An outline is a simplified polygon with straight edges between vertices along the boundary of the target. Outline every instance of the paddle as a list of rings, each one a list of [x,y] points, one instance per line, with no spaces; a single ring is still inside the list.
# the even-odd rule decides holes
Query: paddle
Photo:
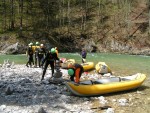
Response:
[[[110,106],[102,106],[98,107],[95,107],[87,109],[81,109],[85,111],[88,110],[96,109],[105,110],[109,108],[113,108]],[[78,111],[72,110],[70,111],[75,112],[76,112]]]
[[[89,109],[99,109],[104,110],[112,107],[110,106],[102,106],[98,107],[94,107]]]

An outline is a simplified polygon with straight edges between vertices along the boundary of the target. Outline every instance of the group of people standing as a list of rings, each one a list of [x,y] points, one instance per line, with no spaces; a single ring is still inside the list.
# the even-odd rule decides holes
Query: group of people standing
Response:
[[[45,44],[41,44],[38,42],[36,42],[34,46],[33,43],[29,43],[28,45],[27,52],[26,53],[28,57],[28,62],[27,60],[26,66],[29,67],[30,66],[31,68],[34,64],[34,67],[38,67],[37,66],[41,67],[42,62],[44,58],[46,55],[46,49],[44,45]]]
[[[33,43],[29,43],[27,51],[28,60],[26,64],[27,67],[29,67],[29,64],[31,68],[33,64],[35,68],[36,66],[37,68],[37,64],[38,62],[38,67],[42,67],[43,68],[43,72],[41,80],[41,82],[44,78],[45,74],[49,64],[51,68],[52,77],[54,74],[54,72],[56,60],[60,61],[58,62],[63,62],[59,59],[58,55],[58,51],[57,47],[53,48],[52,48],[49,50],[46,49],[44,45],[39,43],[40,42],[36,42],[34,46]],[[81,76],[84,71],[83,66],[80,64],[76,63],[74,64],[70,64],[68,67],[68,75],[70,75],[70,80],[75,82],[78,83],[79,83],[80,79]],[[86,61],[86,57],[87,53],[86,53],[85,49],[82,49],[81,55],[82,57],[82,63],[85,63]]]
[[[46,49],[44,45],[39,43],[40,42],[36,42],[34,46],[33,43],[29,43],[27,51],[28,60],[26,64],[27,67],[29,67],[29,64],[31,68],[33,64],[35,68],[36,67],[41,67],[43,68],[43,72],[41,80],[43,80],[47,69],[48,65],[50,65],[52,73],[52,77],[54,73],[54,64],[56,63],[53,63],[57,60],[59,60],[58,56],[58,52],[57,47],[49,49],[49,50]]]

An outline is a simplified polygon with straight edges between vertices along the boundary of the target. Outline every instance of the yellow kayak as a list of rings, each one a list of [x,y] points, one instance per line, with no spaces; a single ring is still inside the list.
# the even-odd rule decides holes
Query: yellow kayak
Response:
[[[112,72],[108,65],[104,62],[98,62],[95,66],[96,72],[100,74],[112,73]]]
[[[84,70],[84,71],[88,71],[94,69],[94,62],[88,62],[80,64],[83,66]]]
[[[69,91],[75,95],[80,96],[93,96],[109,93],[121,91],[133,89],[138,87],[141,86],[141,85],[144,81],[146,79],[146,75],[141,73],[138,73],[130,76],[122,77],[116,77],[104,78],[97,80],[95,80],[83,81],[78,84],[77,84],[73,82],[65,82],[65,84]]]
[[[61,65],[62,68],[67,69],[70,63],[74,64],[75,63],[75,59],[67,59],[69,60],[65,60]]]

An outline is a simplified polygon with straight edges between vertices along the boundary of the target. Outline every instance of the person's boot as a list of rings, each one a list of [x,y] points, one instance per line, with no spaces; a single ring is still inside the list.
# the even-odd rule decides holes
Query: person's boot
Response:
[[[41,81],[45,79],[44,78],[42,75]]]
[[[26,66],[29,67],[27,62]]]

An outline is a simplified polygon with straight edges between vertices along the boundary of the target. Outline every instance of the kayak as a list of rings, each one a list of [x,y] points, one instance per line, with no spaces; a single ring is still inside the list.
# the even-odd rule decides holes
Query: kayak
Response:
[[[108,65],[104,62],[99,62],[95,65],[95,69],[97,73],[102,74],[112,73],[111,70]]]
[[[141,86],[141,85],[144,81],[146,79],[146,75],[141,73],[138,73],[133,75],[122,77],[118,77],[102,78],[97,80],[93,80],[81,81],[81,82],[77,84],[77,83],[71,81],[67,82],[65,82],[65,84],[68,90],[73,94],[77,96],[98,96],[98,95],[110,93],[115,92],[123,91],[137,88],[137,87]]]
[[[67,67],[71,64],[70,63],[74,64],[75,63],[75,59],[67,59],[69,60],[65,60],[61,65],[62,68],[67,69],[69,68]]]
[[[94,62],[88,62],[80,64],[83,66],[84,70],[84,71],[88,71],[94,69]]]

